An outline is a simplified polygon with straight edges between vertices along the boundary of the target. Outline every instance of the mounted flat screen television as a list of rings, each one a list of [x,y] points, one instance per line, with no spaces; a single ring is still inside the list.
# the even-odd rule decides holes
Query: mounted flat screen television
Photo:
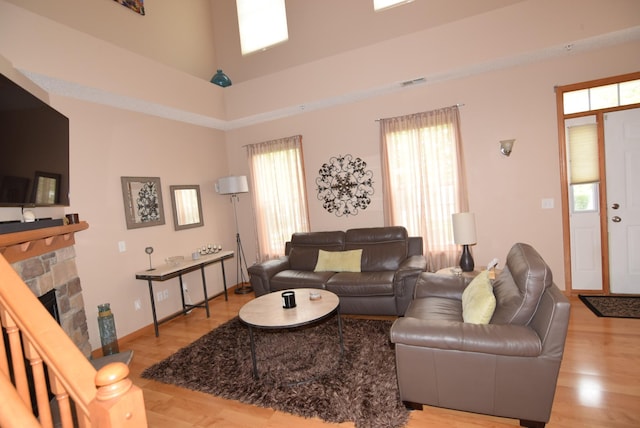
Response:
[[[69,119],[0,73],[0,207],[17,206],[33,207],[38,206],[69,206]]]

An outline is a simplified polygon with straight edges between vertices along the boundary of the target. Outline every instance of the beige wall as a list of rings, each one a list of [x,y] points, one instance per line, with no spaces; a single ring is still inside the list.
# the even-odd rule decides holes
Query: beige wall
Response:
[[[106,41],[116,46],[139,54],[192,75],[208,81],[215,72],[215,48],[211,18],[211,2],[216,0],[188,0],[188,8],[185,1],[159,0],[145,0],[146,15],[142,16],[120,5],[112,0],[84,0],[80,2],[76,0],[3,0],[39,14],[71,28]]]
[[[148,268],[148,258],[144,250],[148,245],[156,248],[152,258],[154,265],[162,264],[167,257],[190,254],[194,248],[209,243],[219,243],[229,250],[235,246],[235,236],[227,232],[233,227],[232,212],[228,199],[215,193],[214,180],[228,173],[226,148],[222,131],[125,109],[129,102],[134,109],[139,102],[188,114],[193,113],[214,117],[223,115],[221,89],[205,81],[93,38],[5,3],[0,3],[0,71],[43,98],[70,119],[71,206],[65,208],[35,209],[36,215],[59,217],[64,213],[74,212],[89,223],[89,229],[76,234],[77,265],[82,285],[92,349],[101,347],[96,319],[98,304],[109,302],[115,315],[118,334],[123,336],[150,324],[152,319],[147,283],[135,279],[135,272]],[[160,176],[166,225],[130,230],[126,230],[120,176]],[[203,207],[204,227],[174,231],[169,185],[200,184]],[[43,93],[18,71],[23,70],[84,87],[97,88],[101,99],[110,103],[112,96],[125,106],[121,108],[78,99],[73,91],[67,96]],[[169,300],[158,303],[158,316],[162,318],[178,310],[180,302],[177,279],[156,285],[156,291],[169,289]],[[222,292],[222,283],[219,265],[207,267],[209,295]],[[202,299],[201,281],[198,272],[185,276],[193,302]],[[19,208],[0,208],[0,219],[19,219]],[[235,284],[235,269],[228,263],[227,275],[230,284]],[[118,244],[125,241],[127,251],[119,253]],[[140,300],[141,310],[134,310],[134,300]]]
[[[469,182],[471,210],[477,213],[478,243],[473,252],[479,265],[504,256],[514,241],[533,243],[550,265],[561,289],[564,285],[559,173],[554,86],[640,70],[640,2],[617,0],[613,3],[593,0],[528,0],[489,13],[459,20],[302,63],[222,89],[179,68],[180,57],[172,67],[76,30],[78,25],[60,25],[4,0],[0,0],[0,71],[15,75],[18,69],[54,82],[49,97],[51,104],[71,119],[71,165],[72,207],[58,211],[77,212],[91,227],[77,235],[78,267],[85,294],[92,347],[99,348],[95,308],[102,302],[111,302],[121,337],[151,323],[147,285],[134,279],[134,272],[146,268],[148,260],[143,247],[154,246],[154,264],[169,256],[187,254],[196,246],[218,240],[228,249],[234,248],[233,211],[228,199],[213,193],[213,183],[220,175],[249,173],[243,145],[302,133],[312,230],[322,230],[383,225],[378,125],[375,119],[461,104],[462,130]],[[342,153],[364,158],[374,175],[375,192],[371,206],[354,217],[339,218],[324,211],[316,197],[315,182],[321,164]],[[133,230],[126,230],[119,176],[160,176],[162,183],[167,225]],[[201,184],[205,227],[177,232],[173,230],[168,187],[172,184]],[[257,258],[250,197],[242,196],[239,216],[244,248],[250,264]],[[159,306],[160,317],[177,310],[177,281],[167,282],[172,298]],[[517,138],[512,156],[506,159],[498,154],[498,140]],[[425,84],[398,91],[397,82],[422,76],[428,78]],[[212,292],[221,289],[218,266],[208,268]],[[205,126],[194,125],[182,116],[214,119]],[[199,278],[187,278],[194,299],[198,298]],[[540,209],[542,198],[553,198],[555,209]],[[113,3],[107,0],[90,5],[94,13]],[[109,19],[138,19],[135,14],[119,6],[124,16]],[[14,209],[0,209],[0,218],[17,215]],[[156,9],[161,0],[146,0],[149,10]],[[235,283],[235,267],[229,265],[229,283]],[[126,241],[127,252],[118,253],[118,241]],[[135,299],[141,299],[143,310],[133,311]],[[30,0],[29,7],[40,8],[42,2]],[[574,45],[570,51],[563,48],[569,41]],[[315,19],[296,15],[288,19]]]

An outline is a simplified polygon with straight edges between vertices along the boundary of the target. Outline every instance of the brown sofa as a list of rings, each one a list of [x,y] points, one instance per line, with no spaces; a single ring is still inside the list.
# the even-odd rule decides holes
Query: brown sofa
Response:
[[[508,255],[505,268],[492,283],[497,306],[489,324],[473,324],[463,322],[461,296],[470,279],[422,273],[416,285],[415,297],[403,317],[396,320],[391,328],[391,339],[395,344],[398,381],[401,399],[409,406],[422,404],[519,419],[522,426],[543,427],[549,420],[565,343],[570,307],[569,301],[553,283],[551,271],[539,254],[529,245],[520,243],[513,246]]]
[[[286,256],[256,264],[249,268],[250,281],[257,296],[284,289],[307,288],[322,288],[339,295],[341,312],[348,314],[379,315],[403,315],[413,295],[414,286],[420,273],[426,270],[427,264],[423,254],[421,237],[408,237],[405,227],[378,227],[353,229],[342,231],[295,233],[286,245]],[[317,263],[319,250],[335,252],[354,250],[362,249],[359,272],[314,271]]]

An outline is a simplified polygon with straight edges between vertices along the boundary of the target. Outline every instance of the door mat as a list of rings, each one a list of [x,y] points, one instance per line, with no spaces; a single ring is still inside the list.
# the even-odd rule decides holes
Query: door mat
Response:
[[[580,300],[596,315],[600,317],[629,318],[640,318],[640,296],[603,296],[579,295]]]

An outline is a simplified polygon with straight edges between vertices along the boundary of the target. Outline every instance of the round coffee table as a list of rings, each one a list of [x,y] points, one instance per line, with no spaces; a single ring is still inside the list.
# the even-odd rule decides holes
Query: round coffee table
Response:
[[[344,347],[340,314],[340,302],[338,296],[331,292],[321,289],[299,288],[300,289],[283,290],[263,295],[245,304],[239,311],[239,319],[248,326],[249,330],[253,371],[253,375],[255,379],[259,378],[257,367],[254,336],[253,329],[291,329],[322,321],[332,316],[337,315],[338,328],[341,356],[344,352]],[[282,293],[286,291],[291,291],[295,292],[296,308],[283,308]],[[314,300],[310,300],[310,293],[318,293],[320,297]]]

